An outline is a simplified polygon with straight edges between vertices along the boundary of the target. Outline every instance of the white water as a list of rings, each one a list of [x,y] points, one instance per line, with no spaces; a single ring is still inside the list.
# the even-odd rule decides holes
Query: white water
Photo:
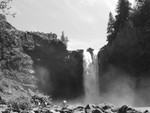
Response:
[[[83,59],[84,63],[83,62],[84,73],[83,78],[84,76],[84,86],[85,98],[84,102],[87,103],[91,103],[96,104],[99,99],[99,90],[98,75],[98,60],[97,55],[98,51],[93,51],[93,57],[89,52],[85,51],[84,51],[83,55]]]

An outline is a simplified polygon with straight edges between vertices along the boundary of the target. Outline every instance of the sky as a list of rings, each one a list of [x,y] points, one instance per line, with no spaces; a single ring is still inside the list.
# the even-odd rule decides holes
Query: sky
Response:
[[[86,49],[90,47],[94,49],[99,49],[106,44],[107,44],[106,39],[106,34],[108,19],[109,12],[112,12],[114,15],[117,2],[117,0],[12,0],[14,1],[10,4],[12,8],[11,11],[13,12],[17,12],[16,18],[8,17],[8,21],[15,27],[19,30],[28,31],[38,31],[48,33],[52,32],[57,34],[59,39],[63,30],[65,34],[69,39],[68,48],[70,50],[82,49]],[[133,2],[133,0],[129,1]]]

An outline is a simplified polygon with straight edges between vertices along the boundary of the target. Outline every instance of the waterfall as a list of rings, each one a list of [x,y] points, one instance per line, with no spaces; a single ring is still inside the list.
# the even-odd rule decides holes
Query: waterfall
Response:
[[[98,78],[99,80],[98,75],[98,60],[97,55],[98,51],[95,51],[94,49],[93,54],[89,54],[91,53],[87,51],[84,51],[83,56],[83,61],[84,75],[83,73],[84,81],[84,85],[85,99],[85,103],[91,103],[96,104],[98,99],[99,99],[99,83]]]

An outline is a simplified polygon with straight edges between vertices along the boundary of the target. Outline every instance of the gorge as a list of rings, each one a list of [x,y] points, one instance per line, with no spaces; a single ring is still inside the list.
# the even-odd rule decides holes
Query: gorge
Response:
[[[68,51],[63,43],[59,39],[55,38],[55,34],[46,34],[38,32],[24,32],[20,31],[15,28],[5,20],[0,20],[1,28],[1,55],[0,66],[1,78],[1,95],[4,99],[8,100],[13,97],[17,97],[20,95],[32,95],[37,93],[37,91],[47,95],[51,95],[53,100],[61,102],[63,100],[74,103],[74,102],[87,104],[88,103],[93,103],[95,104],[107,102],[113,103],[115,105],[122,105],[127,104],[135,106],[145,106],[149,105],[149,76],[149,72],[145,70],[145,73],[136,73],[141,71],[136,67],[132,64],[126,60],[126,58],[123,53],[119,56],[122,51],[117,50],[122,47],[115,44],[112,46],[109,45],[105,46],[99,51],[95,50],[90,51],[89,50],[84,50]],[[114,51],[118,52],[118,54],[114,55]],[[126,65],[127,61],[130,65]],[[113,63],[115,59],[117,62]],[[140,69],[144,69],[143,67]]]
[[[110,18],[108,23],[107,40],[108,43],[98,50],[95,50],[91,48],[86,49],[68,50],[67,40],[63,39],[67,37],[60,38],[54,33],[45,33],[36,31],[22,31],[17,29],[8,22],[4,15],[0,15],[0,96],[9,103],[12,98],[25,97],[31,97],[38,94],[51,96],[53,102],[61,102],[66,99],[70,103],[79,103],[86,104],[91,103],[95,104],[104,103],[112,103],[117,106],[120,106],[126,104],[133,106],[150,106],[150,94],[149,96],[150,88],[150,39],[150,15],[149,8],[150,2],[147,0],[137,1],[136,8],[131,9],[129,8],[130,4],[125,0],[124,3],[120,1],[117,10],[124,4],[128,10],[121,10],[122,11],[128,11],[123,15],[119,15],[120,13],[120,9],[114,19],[112,14],[110,12]]]

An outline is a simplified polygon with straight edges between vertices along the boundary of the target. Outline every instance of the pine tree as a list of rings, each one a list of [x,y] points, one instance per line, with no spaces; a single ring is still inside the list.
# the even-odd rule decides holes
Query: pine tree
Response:
[[[131,5],[128,0],[119,0],[118,3],[116,10],[117,15],[116,16],[116,20],[114,28],[116,33],[124,26],[125,22],[129,19],[129,15],[131,7]]]
[[[63,32],[62,30],[61,40],[64,44],[65,41],[64,30]]]
[[[68,40],[69,42],[67,35],[65,38],[64,31],[62,31],[61,40],[66,46],[67,48]]]
[[[107,38],[108,43],[112,43],[112,42],[114,39],[113,35],[114,33],[114,26],[115,20],[111,12],[109,14],[109,19],[107,29],[107,35],[108,33]]]

